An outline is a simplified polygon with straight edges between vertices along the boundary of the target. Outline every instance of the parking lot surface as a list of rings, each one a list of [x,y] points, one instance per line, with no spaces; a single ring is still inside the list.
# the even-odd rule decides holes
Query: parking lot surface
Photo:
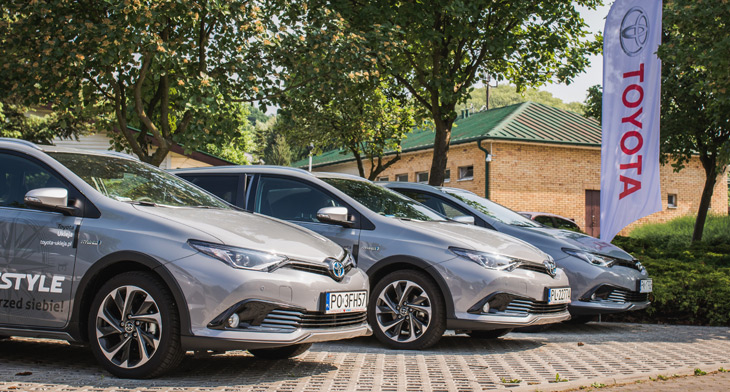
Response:
[[[691,374],[696,367],[707,372],[730,367],[730,328],[609,323],[590,323],[582,326],[561,325],[541,333],[511,333],[498,340],[477,340],[464,335],[448,334],[433,348],[423,351],[395,351],[384,348],[372,337],[314,345],[306,354],[291,360],[268,361],[256,359],[245,352],[230,352],[223,355],[201,356],[188,355],[179,368],[161,378],[152,380],[124,380],[115,378],[100,368],[87,348],[49,340],[16,339],[0,342],[0,390],[76,391],[406,391],[563,390],[601,384],[630,383],[651,377]],[[660,381],[637,384],[642,391],[683,381],[678,380]],[[713,378],[728,382],[728,377],[723,374],[699,377],[691,382],[712,383]]]

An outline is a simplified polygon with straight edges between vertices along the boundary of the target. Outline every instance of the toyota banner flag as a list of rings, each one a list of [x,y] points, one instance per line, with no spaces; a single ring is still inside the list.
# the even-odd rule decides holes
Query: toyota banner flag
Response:
[[[660,128],[660,62],[656,54],[661,38],[662,0],[617,0],[610,9],[605,26],[603,54],[604,58],[602,116],[601,189],[600,195],[601,225],[600,239],[609,242],[628,224],[661,209],[659,150]]]

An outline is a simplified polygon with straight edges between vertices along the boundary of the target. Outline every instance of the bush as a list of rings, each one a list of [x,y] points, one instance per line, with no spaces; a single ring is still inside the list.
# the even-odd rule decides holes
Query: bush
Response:
[[[730,325],[730,241],[730,218],[726,216],[713,216],[708,221],[703,242],[690,245],[691,232],[694,222],[688,217],[679,218],[664,224],[652,224],[643,226],[634,230],[629,237],[617,237],[613,243],[631,253],[645,265],[654,283],[653,303],[647,310],[610,316],[610,320],[621,321],[650,322],[703,325]]]

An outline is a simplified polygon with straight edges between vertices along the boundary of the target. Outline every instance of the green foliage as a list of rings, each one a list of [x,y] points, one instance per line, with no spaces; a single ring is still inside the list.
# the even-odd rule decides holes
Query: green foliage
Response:
[[[602,115],[602,85],[594,85],[588,88],[587,97],[585,101],[585,115],[596,119],[601,123]]]
[[[147,163],[159,164],[164,159],[172,143],[180,143],[188,152],[211,145],[228,145],[244,136],[248,119],[240,114],[245,111],[243,102],[260,100],[280,86],[279,75],[271,64],[275,58],[285,58],[292,53],[305,25],[293,23],[291,18],[298,14],[298,6],[286,2],[180,0],[176,1],[136,0],[119,0],[78,3],[65,0],[13,0],[0,5],[0,65],[3,75],[0,85],[2,94],[25,100],[25,104],[50,106],[54,112],[67,113],[75,119],[95,119],[93,126],[102,131],[115,130],[115,148],[131,150]],[[144,132],[136,134],[129,131],[127,125],[136,126]],[[151,148],[150,133],[158,149]]]
[[[85,132],[88,128],[89,124],[68,115],[68,112],[61,112],[45,113],[40,110],[33,110],[26,106],[0,101],[0,137],[18,138],[41,144],[50,145],[55,137],[70,138],[78,137],[78,135]]]
[[[331,88],[323,89],[321,84],[310,84],[288,92],[280,101],[282,105],[279,114],[280,128],[291,142],[302,147],[313,143],[315,151],[322,151],[334,148],[344,148],[354,154],[361,177],[366,177],[365,165],[369,162],[367,178],[373,180],[383,171],[400,159],[401,140],[414,128],[416,115],[415,108],[404,92],[376,77],[354,80],[348,76],[334,82],[335,77],[328,78]],[[384,158],[385,152],[396,151],[395,156]]]
[[[368,77],[376,71],[394,78],[398,85],[407,90],[423,112],[427,114],[435,128],[434,152],[430,178],[430,184],[440,185],[444,178],[451,129],[457,116],[456,105],[467,101],[474,83],[489,74],[499,81],[508,80],[520,89],[529,86],[537,86],[551,81],[568,82],[588,65],[587,55],[600,51],[599,43],[589,40],[587,28],[576,7],[595,8],[601,0],[566,1],[562,0],[514,1],[508,2],[489,0],[438,0],[427,2],[394,2],[386,0],[355,2],[344,0],[309,0],[309,9],[332,9],[333,18],[342,20],[343,33],[335,32],[332,37],[353,38],[352,54],[329,58],[332,64],[355,64],[353,76]],[[369,62],[378,67],[374,70],[360,68]]]
[[[707,325],[730,325],[730,304],[727,300],[730,292],[730,216],[711,217],[708,221],[708,227],[715,227],[703,242],[689,244],[687,233],[691,230],[691,223],[685,218],[680,218],[663,225],[646,225],[632,231],[631,237],[617,237],[613,242],[639,259],[647,269],[654,282],[653,304],[646,310],[611,316],[611,320]]]
[[[535,102],[562,109],[582,114],[584,113],[584,105],[577,102],[565,103],[559,98],[553,96],[550,92],[542,91],[532,88],[528,88],[520,92],[514,85],[503,84],[498,86],[490,86],[489,91],[489,109],[507,106],[528,101]],[[471,110],[480,110],[486,106],[486,87],[473,89],[467,102],[456,106],[457,112],[468,107]]]
[[[704,371],[699,368],[695,368],[694,371],[694,375],[697,376],[702,376],[707,374],[708,373]]]
[[[706,179],[699,207],[698,217],[692,237],[693,241],[701,241],[703,234],[703,228],[716,180],[730,162],[730,122],[727,117],[730,112],[730,58],[726,55],[730,49],[730,40],[717,38],[730,36],[730,24],[726,23],[730,15],[730,2],[700,2],[693,0],[671,0],[665,2],[663,14],[664,35],[658,53],[662,61],[662,110],[661,145],[663,153],[672,158],[675,170],[681,170],[693,155],[698,155],[706,174]]]

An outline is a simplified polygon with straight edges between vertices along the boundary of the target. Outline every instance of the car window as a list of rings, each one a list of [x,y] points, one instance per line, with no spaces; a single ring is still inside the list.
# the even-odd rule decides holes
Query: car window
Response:
[[[238,195],[239,176],[235,175],[198,175],[182,174],[179,176],[185,179],[215,195],[229,203],[237,205]]]
[[[541,227],[538,223],[526,218],[518,213],[496,203],[470,192],[457,189],[450,188],[444,190],[471,207],[500,222],[514,226],[529,227]]]
[[[555,227],[554,223],[551,217],[547,216],[537,216],[533,219],[537,222],[547,226],[554,227]]]
[[[305,222],[317,222],[317,212],[322,208],[327,207],[342,206],[339,202],[327,193],[309,184],[294,180],[284,178],[261,176],[256,191],[255,212],[285,220]]]
[[[39,164],[28,159],[22,157],[9,154],[0,154],[0,206],[7,207],[27,208],[24,201],[24,197],[27,192],[34,189],[41,188],[57,187],[67,189],[71,191],[68,186],[56,173],[52,172]]]
[[[397,189],[398,192],[425,205],[437,212],[450,218],[468,215],[464,212],[460,211],[443,200],[430,194],[420,192],[407,189]]]
[[[407,219],[426,221],[442,221],[446,220],[442,216],[430,209],[396,192],[368,181],[356,180],[341,178],[323,178],[321,179],[357,201],[364,206],[374,212],[384,216]]]
[[[562,229],[574,231],[580,231],[579,227],[575,222],[560,218],[555,217],[555,220],[557,224],[556,227]]]
[[[58,161],[103,195],[118,201],[134,203],[149,203],[157,205],[183,207],[203,207],[227,209],[231,208],[221,200],[180,178],[150,165],[138,161],[105,155],[99,155],[59,152],[54,152],[48,154]]]

